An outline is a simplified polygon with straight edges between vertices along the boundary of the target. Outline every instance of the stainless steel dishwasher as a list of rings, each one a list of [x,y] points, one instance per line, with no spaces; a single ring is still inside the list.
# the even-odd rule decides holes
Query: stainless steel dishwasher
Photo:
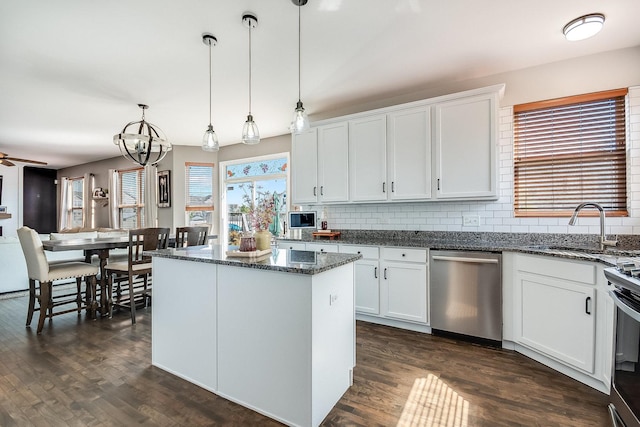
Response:
[[[432,329],[451,332],[496,341],[502,341],[501,254],[482,252],[452,251],[443,251],[431,250],[430,255],[430,324]]]

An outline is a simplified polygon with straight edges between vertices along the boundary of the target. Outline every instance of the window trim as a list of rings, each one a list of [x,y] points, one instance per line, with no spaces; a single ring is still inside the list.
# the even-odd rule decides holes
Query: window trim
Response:
[[[126,229],[123,225],[123,220],[122,209],[129,208],[136,208],[136,228],[140,228],[144,227],[144,210],[145,206],[144,201],[144,175],[145,171],[144,167],[139,167],[129,169],[117,170],[118,178],[118,190],[120,194],[118,196],[118,211],[119,223],[118,227],[122,229]],[[124,173],[128,173],[131,172],[137,172],[138,176],[138,183],[140,184],[138,190],[138,203],[133,205],[123,204],[122,195],[123,188],[122,181],[122,177]]]

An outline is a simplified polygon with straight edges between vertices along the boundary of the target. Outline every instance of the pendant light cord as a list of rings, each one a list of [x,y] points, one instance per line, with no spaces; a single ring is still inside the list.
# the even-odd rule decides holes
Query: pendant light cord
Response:
[[[298,8],[298,64],[298,85],[299,99],[299,103],[301,100],[301,5],[299,5]]]
[[[249,26],[249,115],[251,115],[251,86],[252,76],[251,72],[252,66],[251,57],[252,59],[251,50],[251,28],[252,26],[250,21]]]
[[[211,44],[212,44],[211,40],[208,40],[209,48],[209,84],[210,88],[209,93],[209,117],[210,121],[209,125],[211,128],[212,124],[212,48]]]

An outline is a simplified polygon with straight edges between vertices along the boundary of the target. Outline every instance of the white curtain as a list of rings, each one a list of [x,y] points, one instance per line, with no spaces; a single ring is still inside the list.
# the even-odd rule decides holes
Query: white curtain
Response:
[[[144,201],[144,227],[158,227],[158,221],[157,192],[156,190],[157,186],[156,180],[157,176],[157,166],[153,166],[149,164],[145,165]]]
[[[116,229],[120,227],[119,212],[118,208],[120,201],[119,202],[118,179],[118,171],[114,169],[109,169],[109,185],[108,189],[109,199],[108,203],[109,209],[109,227]]]
[[[83,209],[84,213],[83,224],[83,228],[95,228],[94,213],[93,193],[94,183],[94,178],[93,174],[89,173],[85,173],[83,179],[84,179],[83,192]]]
[[[69,219],[67,213],[71,202],[70,197],[71,192],[69,186],[69,179],[66,177],[61,177],[60,184],[60,200],[58,220],[58,231],[62,230],[66,228],[70,228],[68,221]]]

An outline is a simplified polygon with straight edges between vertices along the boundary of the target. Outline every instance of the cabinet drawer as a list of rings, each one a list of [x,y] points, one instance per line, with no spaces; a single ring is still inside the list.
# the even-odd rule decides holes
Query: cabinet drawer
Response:
[[[361,254],[363,257],[363,259],[367,259],[378,260],[379,256],[379,248],[377,247],[366,246],[348,245],[340,245],[339,249],[341,253],[356,254]]]
[[[302,250],[302,251],[306,250],[306,244],[301,242],[290,242],[284,241],[286,242],[278,242],[278,248],[281,249]]]
[[[306,246],[306,250],[310,251],[321,252],[332,252],[337,253],[338,251],[338,245],[336,244],[331,244],[311,243],[307,243]]]
[[[395,261],[416,262],[427,263],[427,249],[419,249],[399,248],[384,247],[382,250],[382,257],[384,260]]]
[[[516,258],[516,262],[517,270],[522,271],[549,276],[560,279],[594,285],[597,283],[597,272],[596,265],[590,262],[572,261],[564,260],[547,256],[531,256],[523,255]]]

